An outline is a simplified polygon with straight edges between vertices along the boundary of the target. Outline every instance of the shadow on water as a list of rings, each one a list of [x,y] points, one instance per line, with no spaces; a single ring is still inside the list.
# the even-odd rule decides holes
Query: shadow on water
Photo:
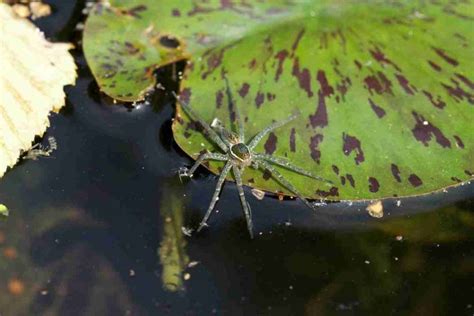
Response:
[[[146,103],[133,108],[117,106],[101,95],[88,70],[80,50],[75,50],[80,75],[76,86],[67,88],[67,106],[57,115],[51,116],[51,127],[45,136],[55,136],[59,147],[51,159],[23,162],[7,173],[0,183],[0,201],[9,207],[11,216],[0,225],[0,315],[158,315],[207,315],[212,313],[228,315],[287,315],[291,314],[322,315],[382,314],[413,315],[468,315],[474,313],[474,185],[466,185],[439,194],[404,200],[399,207],[396,200],[386,202],[384,220],[371,218],[365,210],[366,204],[333,203],[312,212],[299,202],[266,198],[259,202],[246,190],[254,211],[257,239],[249,241],[235,186],[228,182],[207,230],[191,237],[184,236],[180,226],[196,227],[206,209],[217,179],[201,167],[194,180],[180,182],[176,174],[177,169],[192,162],[172,141],[171,120],[174,111],[170,97],[159,91]],[[83,2],[54,1],[56,13],[38,22],[50,37],[64,39],[78,38],[72,26],[78,21]],[[168,76],[165,69],[160,76]]]

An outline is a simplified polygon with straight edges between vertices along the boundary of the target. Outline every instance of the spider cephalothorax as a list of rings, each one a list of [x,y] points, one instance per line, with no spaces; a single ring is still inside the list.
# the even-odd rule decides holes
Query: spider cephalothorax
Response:
[[[216,120],[210,125],[201,119],[187,103],[183,102],[175,95],[176,99],[191,118],[199,122],[203,128],[204,132],[209,139],[219,147],[222,153],[212,152],[206,152],[201,154],[190,169],[184,168],[180,168],[180,176],[187,176],[191,177],[200,164],[206,160],[211,160],[224,161],[225,163],[218,180],[215,191],[208,209],[198,229],[199,232],[204,226],[207,226],[207,221],[219,197],[220,192],[226,177],[231,169],[235,179],[250,236],[253,237],[253,226],[252,222],[251,209],[245,198],[242,180],[242,173],[245,167],[251,167],[269,172],[283,186],[301,199],[309,208],[314,208],[291,183],[282,176],[271,164],[274,164],[312,178],[329,183],[331,182],[313,174],[302,168],[292,165],[288,160],[273,156],[254,152],[255,147],[263,137],[273,130],[286,124],[296,118],[299,114],[292,114],[287,118],[273,123],[256,135],[247,143],[245,142],[244,129],[238,108],[233,103],[229,88],[227,88],[227,95],[231,106],[234,106],[235,113],[235,118],[238,125],[238,134],[226,130],[222,124]]]
[[[243,143],[232,144],[229,150],[229,154],[235,159],[236,159],[243,164],[249,165],[249,162],[251,162],[251,154],[249,149],[248,146]]]

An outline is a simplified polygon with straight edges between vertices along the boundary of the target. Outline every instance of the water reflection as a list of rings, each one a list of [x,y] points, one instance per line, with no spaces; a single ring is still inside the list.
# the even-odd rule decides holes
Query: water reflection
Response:
[[[175,177],[166,181],[162,191],[161,222],[163,226],[163,235],[158,252],[162,268],[162,281],[165,289],[173,292],[180,290],[184,290],[183,280],[188,277],[183,272],[189,263],[189,259],[186,253],[186,242],[184,232],[185,230],[183,217],[185,212],[186,199],[183,188],[180,182]]]

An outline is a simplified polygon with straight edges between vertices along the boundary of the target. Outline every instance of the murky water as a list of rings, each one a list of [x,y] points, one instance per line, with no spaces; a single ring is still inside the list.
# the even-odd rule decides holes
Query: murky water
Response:
[[[50,158],[23,162],[0,180],[0,201],[10,208],[10,217],[0,223],[0,315],[210,315],[379,315],[474,315],[474,188],[472,184],[429,196],[385,203],[385,215],[381,220],[370,217],[365,210],[366,204],[337,203],[322,207],[315,214],[299,202],[269,198],[259,201],[247,191],[254,213],[257,239],[250,240],[242,216],[236,188],[231,182],[226,185],[208,230],[188,238],[181,227],[196,227],[208,204],[217,179],[202,168],[193,180],[180,182],[176,170],[192,162],[173,142],[170,128],[173,108],[170,98],[158,93],[147,103],[132,109],[113,105],[99,94],[80,51],[75,51],[80,71],[76,86],[67,88],[67,106],[57,116],[53,114],[47,136],[55,136],[59,147]],[[73,25],[79,20],[80,4],[74,9],[74,1],[56,1],[56,14],[37,22],[49,36],[65,40],[74,38]]]

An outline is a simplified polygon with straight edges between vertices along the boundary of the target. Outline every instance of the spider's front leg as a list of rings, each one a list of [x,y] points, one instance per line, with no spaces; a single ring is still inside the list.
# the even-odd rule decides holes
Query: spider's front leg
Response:
[[[225,155],[219,153],[215,153],[205,152],[201,154],[200,155],[191,168],[191,169],[186,168],[188,167],[181,167],[178,172],[180,178],[183,177],[192,177],[195,171],[204,161],[209,160],[227,161],[228,157]]]

